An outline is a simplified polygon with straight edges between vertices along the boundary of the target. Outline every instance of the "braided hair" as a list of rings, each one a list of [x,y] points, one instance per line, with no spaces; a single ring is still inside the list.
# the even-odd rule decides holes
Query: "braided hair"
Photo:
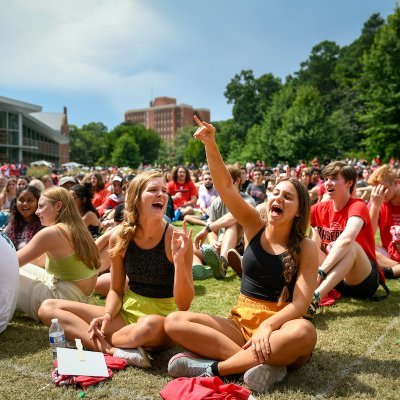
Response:
[[[298,197],[299,207],[299,215],[294,218],[287,245],[287,250],[284,254],[282,259],[283,265],[283,275],[285,282],[285,284],[279,297],[278,304],[286,301],[289,297],[289,286],[297,272],[300,254],[300,244],[306,235],[306,232],[309,222],[311,206],[311,201],[309,193],[306,187],[299,180],[292,178],[286,178],[280,181],[289,181],[295,187]]]

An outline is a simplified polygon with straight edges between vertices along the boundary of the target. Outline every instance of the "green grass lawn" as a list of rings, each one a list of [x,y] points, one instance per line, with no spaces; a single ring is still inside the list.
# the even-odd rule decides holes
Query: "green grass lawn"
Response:
[[[258,399],[398,399],[400,395],[399,375],[400,371],[400,280],[387,282],[392,292],[389,298],[379,302],[362,301],[350,299],[341,299],[333,306],[322,310],[317,316],[315,322],[318,334],[318,342],[311,361],[298,371],[290,372],[283,382],[274,386],[268,395],[257,396]],[[77,399],[81,391],[71,388],[55,387],[51,382],[52,361],[48,343],[48,329],[41,324],[35,323],[18,311],[6,331],[0,335],[0,391],[1,399]],[[166,373],[166,369],[169,358],[181,349],[175,348],[168,351],[154,354],[153,368],[146,371],[131,367],[116,373],[111,381],[89,388],[84,395],[89,399],[136,399],[147,400],[160,398],[159,392],[170,379]],[[192,310],[227,316],[235,303],[239,292],[240,280],[230,269],[226,278],[222,281],[211,279],[195,282],[196,296],[192,306]],[[94,297],[92,302],[103,302],[98,297]],[[201,349],[202,343],[197,344]]]

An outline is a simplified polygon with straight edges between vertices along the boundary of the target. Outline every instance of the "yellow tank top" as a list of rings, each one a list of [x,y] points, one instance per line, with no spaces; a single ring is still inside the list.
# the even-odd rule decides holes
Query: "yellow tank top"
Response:
[[[89,268],[85,263],[74,254],[65,257],[61,259],[54,259],[46,254],[46,261],[45,268],[48,273],[63,281],[76,281],[86,279],[98,274],[97,273],[97,270]]]

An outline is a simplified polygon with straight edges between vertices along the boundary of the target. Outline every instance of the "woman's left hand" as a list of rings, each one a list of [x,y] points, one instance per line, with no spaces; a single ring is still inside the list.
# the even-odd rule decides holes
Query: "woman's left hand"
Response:
[[[256,360],[260,363],[266,363],[269,357],[271,350],[269,339],[273,329],[269,326],[264,327],[260,326],[252,337],[242,348],[244,349],[251,348],[255,360]]]
[[[187,230],[187,225],[185,220],[183,223],[183,230],[179,231],[180,230],[174,230],[172,236],[171,244],[172,254],[173,258],[180,257],[184,256],[187,251],[189,250],[189,246],[192,246],[192,240],[191,240],[193,229]]]

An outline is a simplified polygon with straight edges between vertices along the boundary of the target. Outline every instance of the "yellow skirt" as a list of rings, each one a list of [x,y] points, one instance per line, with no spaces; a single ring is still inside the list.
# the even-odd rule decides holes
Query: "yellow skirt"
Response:
[[[166,316],[172,312],[177,310],[177,307],[173,298],[152,298],[141,296],[128,289],[123,298],[123,304],[119,313],[127,325],[134,323],[136,323],[139,318],[149,315],[155,315]]]
[[[237,306],[233,307],[229,318],[233,320],[240,330],[245,340],[247,341],[251,338],[262,322],[272,316],[285,307],[289,303],[283,302],[278,307],[278,303],[253,298],[240,294],[238,299]]]

